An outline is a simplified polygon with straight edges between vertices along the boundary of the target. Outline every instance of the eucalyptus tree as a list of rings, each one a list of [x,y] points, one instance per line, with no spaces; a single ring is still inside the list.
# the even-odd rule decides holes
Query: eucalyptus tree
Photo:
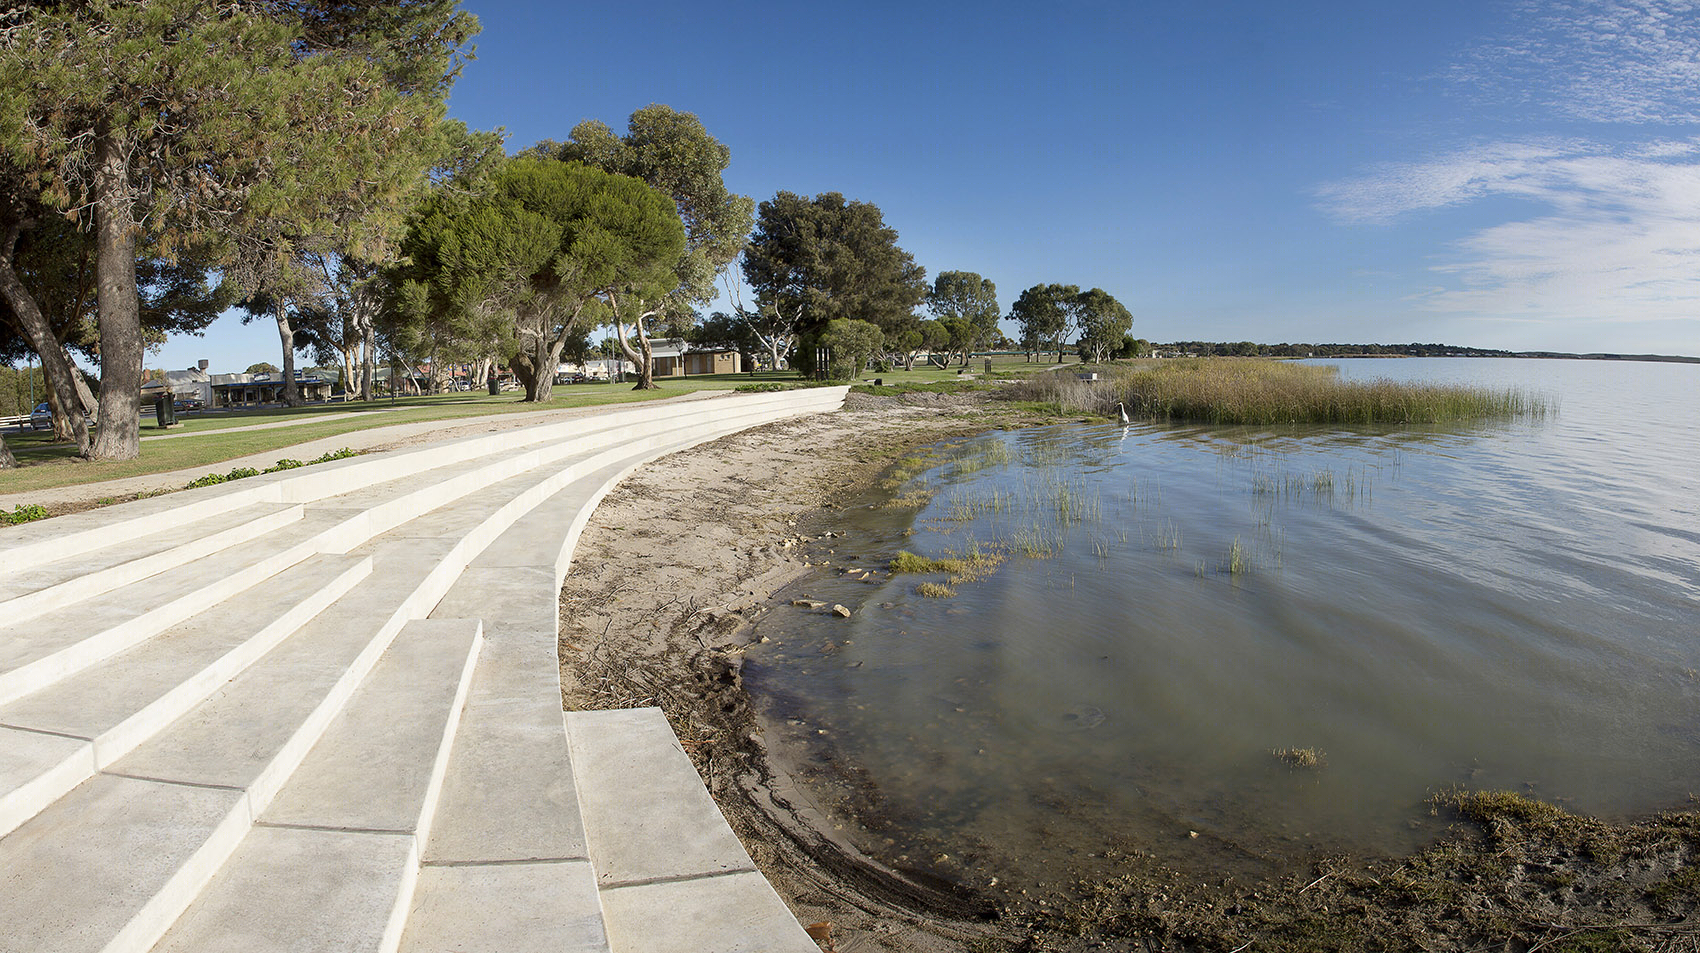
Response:
[[[1077,285],[1045,284],[1031,287],[1023,291],[1011,309],[1010,316],[1018,322],[1023,347],[1031,352],[1056,351],[1060,363],[1068,333],[1074,318],[1074,303],[1080,293]]]
[[[47,402],[52,409],[55,440],[78,440],[80,450],[88,449],[88,422],[96,411],[96,400],[74,356],[99,364],[93,235],[86,229],[23,195],[11,194],[9,210],[0,213],[0,330],[9,331],[43,360]],[[212,284],[207,277],[213,262],[204,255],[184,250],[173,261],[145,255],[137,261],[138,308],[144,344],[151,349],[171,334],[200,334],[235,298],[227,283]]]
[[[782,191],[758,207],[756,228],[741,263],[746,283],[755,291],[758,307],[779,314],[797,313],[798,366],[806,373],[812,370],[813,357],[811,344],[832,320],[844,317],[868,321],[883,330],[902,328],[928,292],[924,269],[896,244],[898,233],[886,225],[877,205],[847,199],[833,191],[810,198]]]
[[[877,325],[866,321],[842,318],[831,321],[821,335],[821,342],[829,348],[831,353],[829,374],[832,378],[842,380],[855,378],[872,358],[878,353],[883,345],[883,333]]]
[[[696,115],[656,103],[630,114],[625,136],[618,136],[600,120],[587,120],[574,127],[567,143],[541,142],[531,150],[536,154],[577,162],[641,180],[672,198],[685,231],[685,245],[673,269],[675,281],[671,286],[656,285],[640,292],[631,287],[609,294],[607,298],[621,351],[641,369],[636,389],[654,388],[649,322],[662,319],[686,326],[694,321],[696,308],[707,304],[717,296],[716,280],[741,253],[752,225],[753,199],[731,192],[722,177],[730,162],[730,149],[709,134]]]
[[[384,201],[369,204],[359,218],[359,228],[341,230],[331,246],[308,255],[308,260],[321,278],[327,293],[326,310],[304,324],[305,340],[318,362],[339,365],[346,394],[366,402],[374,399],[378,343],[378,323],[389,293],[388,276],[400,257],[399,243],[412,213],[432,194],[469,195],[484,187],[503,161],[503,132],[471,130],[458,120],[446,119],[438,125],[437,159],[414,191],[388,194]],[[500,335],[487,336],[478,360],[488,368],[502,346]]]
[[[582,337],[588,312],[607,298],[654,293],[670,284],[686,238],[672,200],[638,180],[573,163],[524,157],[510,161],[492,178],[489,188],[477,196],[438,194],[420,211],[402,244],[405,263],[395,270],[396,312],[415,321],[454,324],[462,336],[499,335],[530,401],[548,400],[561,354],[571,339]]]
[[[800,301],[789,310],[783,310],[777,301],[758,302],[754,309],[745,307],[740,286],[732,280],[730,274],[723,274],[723,284],[727,297],[732,303],[736,318],[743,324],[762,350],[768,354],[770,368],[777,371],[782,360],[795,347],[804,307]]]
[[[24,177],[0,156],[0,301],[5,301],[6,324],[34,350],[42,362],[49,403],[55,408],[56,431],[60,422],[68,426],[69,433],[55,433],[59,437],[75,439],[79,453],[88,454],[92,444],[88,421],[79,400],[75,384],[76,369],[39,302],[20,276],[19,242],[26,229],[35,227],[47,211],[36,201]]]
[[[101,362],[101,427],[87,453],[95,459],[135,458],[143,346],[136,269],[139,246],[168,259],[184,247],[216,242],[230,262],[252,261],[278,235],[313,234],[315,224],[372,192],[396,187],[421,173],[424,152],[477,22],[452,0],[397,0],[376,5],[326,0],[150,0],[145,4],[92,0],[82,3],[12,5],[0,19],[0,152],[48,202],[93,224]]]
[[[1074,319],[1080,334],[1080,344],[1083,354],[1089,354],[1093,362],[1104,362],[1120,346],[1133,324],[1131,312],[1110,294],[1099,288],[1093,288],[1077,295],[1071,303]]]
[[[921,347],[928,351],[929,355],[947,351],[950,345],[951,333],[942,322],[932,319],[920,321],[918,327],[922,337]],[[947,352],[946,359],[947,364],[949,356]]]
[[[994,284],[976,273],[963,271],[945,271],[938,275],[926,297],[927,308],[951,333],[951,346],[961,357],[962,363],[966,365],[973,350],[980,348],[996,330],[1000,314]]]

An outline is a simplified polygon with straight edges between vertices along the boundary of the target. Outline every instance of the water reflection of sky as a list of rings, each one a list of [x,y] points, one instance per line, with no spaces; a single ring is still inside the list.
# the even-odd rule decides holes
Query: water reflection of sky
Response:
[[[930,555],[1044,535],[1062,545],[1046,559],[1015,555],[992,576],[958,585],[955,599],[921,599],[912,576],[872,584],[820,578],[810,585],[859,610],[847,633],[798,616],[763,629],[782,644],[751,659],[750,685],[811,723],[829,727],[839,757],[863,766],[908,821],[988,843],[1083,845],[1110,829],[1146,831],[1160,840],[1185,827],[1261,852],[1328,848],[1404,849],[1425,835],[1409,828],[1429,791],[1451,784],[1528,790],[1590,812],[1631,813],[1681,804],[1700,769],[1700,728],[1691,717],[1700,694],[1700,453],[1698,367],[1534,361],[1377,361],[1346,365],[1347,376],[1463,376],[1540,393],[1562,403],[1548,418],[1454,429],[1360,431],[1152,426],[1041,428],[967,442],[916,481],[936,494],[918,515],[867,509],[846,528],[864,563],[879,563],[900,547]],[[1270,754],[1286,746],[1321,748],[1329,764],[1319,772],[1292,772]],[[963,520],[976,499],[1006,500]]]

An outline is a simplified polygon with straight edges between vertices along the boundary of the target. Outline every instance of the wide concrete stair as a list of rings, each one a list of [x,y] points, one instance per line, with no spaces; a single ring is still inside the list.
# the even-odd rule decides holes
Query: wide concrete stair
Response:
[[[621,953],[817,950],[729,830],[659,711],[562,713],[558,661],[558,594],[576,542],[597,503],[624,475],[653,458],[751,427],[841,406],[842,387],[650,404],[241,480],[18,527],[0,537],[0,951],[617,951]]]

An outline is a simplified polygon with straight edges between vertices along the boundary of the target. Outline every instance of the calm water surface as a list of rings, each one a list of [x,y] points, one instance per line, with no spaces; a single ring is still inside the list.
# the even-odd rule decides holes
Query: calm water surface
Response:
[[[1542,418],[1449,429],[1305,430],[1155,426],[1063,426],[992,435],[941,448],[931,468],[847,512],[830,569],[799,588],[857,610],[849,622],[793,609],[775,612],[760,630],[773,641],[749,656],[745,682],[773,718],[809,744],[811,764],[852,784],[845,792],[890,853],[918,844],[959,845],[972,866],[1066,862],[1115,846],[1219,864],[1225,854],[1278,865],[1325,851],[1402,852],[1434,836],[1424,799],[1448,785],[1528,791],[1578,810],[1616,817],[1683,805],[1700,781],[1700,365],[1460,359],[1342,362],[1343,375],[1446,380],[1523,388],[1552,400],[1557,411]],[[938,600],[915,594],[922,577],[840,575],[843,566],[881,567],[899,548],[934,556],[973,549],[1009,551],[1000,568]],[[1292,770],[1273,751],[1315,748],[1327,759],[1321,770]],[[920,488],[934,494],[921,510],[882,507],[884,500]]]

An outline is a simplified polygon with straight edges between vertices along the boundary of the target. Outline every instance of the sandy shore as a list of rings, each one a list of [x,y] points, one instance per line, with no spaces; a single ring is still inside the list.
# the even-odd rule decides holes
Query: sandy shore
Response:
[[[628,478],[601,503],[579,544],[562,595],[562,673],[567,708],[663,707],[719,803],[755,860],[804,924],[830,922],[838,951],[950,951],[976,949],[997,935],[987,902],[941,885],[924,884],[885,867],[836,837],[763,743],[766,735],[738,684],[742,650],[751,640],[750,625],[779,590],[808,571],[821,532],[814,524],[830,516],[835,498],[860,486],[908,447],[999,425],[978,400],[917,393],[900,399],[852,395],[843,411],[765,426],[661,459]]]

